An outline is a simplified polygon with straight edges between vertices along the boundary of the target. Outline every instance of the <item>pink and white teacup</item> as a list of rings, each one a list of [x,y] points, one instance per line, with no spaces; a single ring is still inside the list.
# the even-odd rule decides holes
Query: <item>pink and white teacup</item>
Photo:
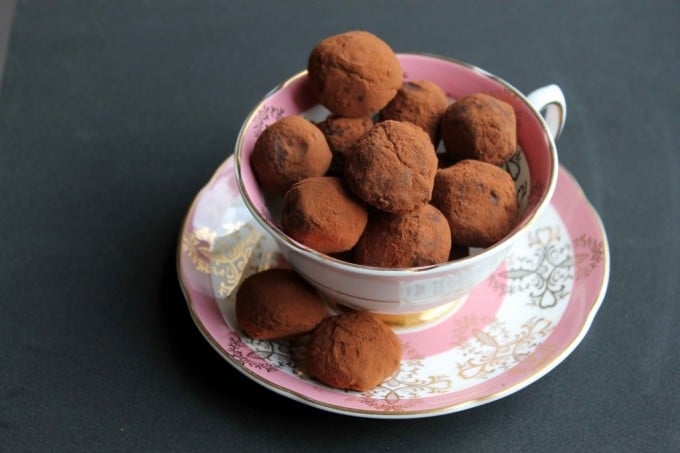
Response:
[[[408,324],[432,319],[452,310],[464,296],[492,274],[503,261],[512,245],[549,204],[557,182],[558,158],[554,140],[562,130],[566,116],[566,104],[561,90],[555,85],[545,86],[525,96],[502,79],[474,66],[447,58],[417,54],[397,54],[407,80],[428,80],[437,84],[454,100],[472,93],[483,92],[508,102],[514,107],[517,119],[517,135],[520,152],[504,166],[514,179],[520,210],[520,217],[514,230],[499,242],[483,250],[473,250],[469,257],[432,266],[400,269],[370,267],[349,263],[318,252],[294,240],[283,233],[278,222],[279,208],[260,191],[249,160],[257,137],[270,124],[287,115],[300,114],[313,121],[323,120],[329,112],[317,103],[311,91],[306,70],[292,77],[270,92],[247,117],[238,136],[236,147],[236,177],[243,200],[255,219],[275,240],[283,256],[298,273],[315,287],[329,301],[346,307],[371,311],[396,324]]]

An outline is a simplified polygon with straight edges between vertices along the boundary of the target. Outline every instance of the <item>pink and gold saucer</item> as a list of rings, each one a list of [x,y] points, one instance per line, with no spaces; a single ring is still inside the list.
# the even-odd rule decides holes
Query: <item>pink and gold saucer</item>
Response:
[[[574,179],[564,168],[560,168],[557,187],[549,207],[534,223],[526,235],[517,242],[502,265],[452,309],[428,323],[394,328],[405,347],[400,369],[381,385],[367,392],[348,392],[330,388],[306,376],[295,364],[291,347],[286,341],[252,341],[239,330],[233,310],[235,290],[246,275],[275,265],[285,266],[273,240],[258,226],[241,199],[234,173],[234,161],[229,157],[197,196],[189,210],[182,228],[177,255],[178,276],[193,320],[206,339],[231,365],[264,387],[305,404],[336,413],[369,418],[419,418],[461,411],[502,398],[518,391],[544,376],[566,358],[584,338],[605,295],[609,277],[609,249],[603,225]]]

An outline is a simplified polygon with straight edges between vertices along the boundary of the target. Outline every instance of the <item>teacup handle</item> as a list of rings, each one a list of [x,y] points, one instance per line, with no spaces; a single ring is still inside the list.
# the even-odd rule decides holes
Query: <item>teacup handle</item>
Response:
[[[562,91],[558,85],[553,84],[539,88],[530,93],[527,98],[532,105],[543,117],[555,142],[563,130],[566,120],[567,110],[565,97]]]

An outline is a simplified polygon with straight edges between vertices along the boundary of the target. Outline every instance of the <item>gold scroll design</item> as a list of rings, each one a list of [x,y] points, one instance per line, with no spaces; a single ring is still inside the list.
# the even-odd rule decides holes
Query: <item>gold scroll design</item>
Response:
[[[457,364],[458,376],[463,379],[486,379],[512,368],[526,359],[538,348],[552,331],[554,327],[552,321],[541,317],[533,317],[523,323],[519,331],[513,334],[508,329],[505,323],[497,320],[492,323],[483,330],[475,330],[473,339],[461,346],[462,353],[465,360]]]
[[[226,349],[230,356],[241,365],[249,369],[253,369],[262,370],[268,373],[287,370],[292,373],[296,373],[296,365],[291,355],[291,349],[289,343],[285,341],[256,340],[243,336],[239,336],[236,332],[231,332]]]
[[[451,346],[456,347],[466,342],[469,338],[473,337],[475,331],[480,330],[494,321],[495,317],[491,315],[481,315],[472,313],[458,318],[454,320],[451,331],[453,332]]]
[[[182,239],[182,250],[189,258],[199,272],[210,275],[219,279],[219,295],[223,297],[229,295],[239,284],[254,252],[261,247],[260,240],[263,235],[250,224],[246,223],[238,228],[224,227],[232,232],[221,237],[214,231],[207,227],[198,228],[184,235]]]
[[[407,343],[404,347],[408,358],[401,361],[399,370],[389,378],[376,387],[366,392],[362,392],[359,398],[362,403],[371,408],[384,412],[401,412],[419,404],[423,397],[446,393],[450,390],[452,383],[451,378],[446,375],[423,375],[424,357]]]
[[[277,263],[280,255],[268,248],[262,234],[251,224],[247,223],[221,225],[225,233],[220,235],[215,231],[207,227],[198,228],[182,236],[182,250],[189,258],[199,272],[212,276],[218,281],[217,296],[234,299],[238,287],[244,278],[254,273],[271,267]],[[291,357],[290,346],[286,341],[255,340],[231,331],[226,348],[230,356],[241,365],[250,369],[258,369],[269,373],[287,369],[295,372],[295,364]]]
[[[585,234],[582,234],[573,239],[574,253],[574,259],[576,266],[576,280],[586,278],[591,274],[593,270],[600,266],[603,261],[605,251],[603,241],[596,239]]]
[[[569,289],[574,278],[574,257],[570,244],[562,240],[562,229],[557,226],[545,226],[530,232],[528,236],[529,246],[527,253],[522,255],[512,254],[507,259],[505,269],[492,275],[489,280],[489,284],[500,293],[505,289],[506,294],[525,293],[529,296],[528,304],[543,309],[548,309],[556,306],[561,302],[568,299],[570,293]],[[505,279],[506,286],[502,284]]]

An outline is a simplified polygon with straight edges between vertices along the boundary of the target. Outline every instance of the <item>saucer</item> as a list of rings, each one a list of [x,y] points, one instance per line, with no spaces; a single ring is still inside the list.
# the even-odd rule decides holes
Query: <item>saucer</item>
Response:
[[[585,336],[605,295],[609,276],[609,250],[605,231],[597,213],[589,203],[573,177],[564,168],[560,168],[557,187],[550,206],[513,248],[504,263],[485,281],[468,294],[456,308],[431,323],[394,329],[403,344],[403,356],[399,370],[381,385],[366,392],[345,391],[331,388],[307,376],[296,365],[294,348],[286,341],[250,340],[239,328],[234,315],[234,297],[239,284],[247,275],[274,266],[286,266],[271,238],[257,224],[241,200],[234,172],[234,159],[229,157],[193,201],[183,224],[177,251],[178,276],[193,320],[205,338],[225,360],[249,378],[275,392],[316,408],[352,416],[375,418],[419,418],[461,411],[505,397],[531,384],[553,369],[571,353]]]

